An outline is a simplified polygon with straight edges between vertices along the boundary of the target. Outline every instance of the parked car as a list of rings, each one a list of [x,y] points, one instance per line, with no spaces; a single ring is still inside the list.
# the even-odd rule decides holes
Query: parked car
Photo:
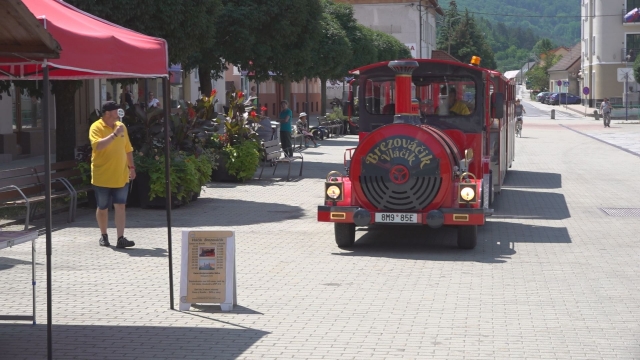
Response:
[[[548,92],[541,92],[537,94],[536,99],[539,102],[543,102],[546,96],[546,95],[551,94]]]
[[[546,95],[545,96],[545,97],[542,102],[546,104],[551,104],[551,96],[558,93],[551,93],[551,92]]]
[[[550,98],[549,102],[551,105],[568,104],[580,104],[582,99],[578,96],[568,93],[554,93]]]

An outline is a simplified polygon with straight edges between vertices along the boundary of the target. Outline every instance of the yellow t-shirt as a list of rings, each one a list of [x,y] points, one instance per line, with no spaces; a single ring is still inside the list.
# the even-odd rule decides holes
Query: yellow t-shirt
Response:
[[[458,100],[457,99],[453,106],[448,110],[458,115],[467,115],[471,114],[467,106],[462,102]]]
[[[100,150],[96,150],[97,142],[112,134],[117,126],[122,123],[116,121],[114,128],[107,126],[101,118],[90,126],[89,137],[92,148],[92,163],[91,167],[92,179],[92,184],[98,186],[112,188],[122,188],[129,180],[129,174],[127,158],[127,154],[133,151],[126,128],[125,126],[124,136],[116,137],[107,147]]]

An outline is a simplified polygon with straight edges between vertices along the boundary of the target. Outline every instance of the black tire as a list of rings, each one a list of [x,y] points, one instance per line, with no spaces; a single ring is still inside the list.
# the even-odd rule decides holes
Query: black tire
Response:
[[[474,249],[477,244],[477,225],[473,225],[469,226],[458,226],[457,242],[458,248],[463,249]]]
[[[355,224],[347,223],[334,223],[335,239],[337,246],[341,248],[348,248],[354,245],[355,239]]]
[[[319,129],[313,129],[311,132],[315,140],[322,140],[324,139],[324,135],[322,131]]]

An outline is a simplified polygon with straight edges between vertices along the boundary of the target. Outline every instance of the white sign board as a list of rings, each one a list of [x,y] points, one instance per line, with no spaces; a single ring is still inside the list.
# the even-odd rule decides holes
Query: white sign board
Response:
[[[411,53],[411,55],[413,58],[417,58],[417,47],[416,43],[405,43],[405,45],[409,50]]]
[[[235,235],[234,231],[218,230],[182,230],[181,264],[179,310],[188,311],[192,304],[220,304],[222,311],[231,311],[237,303],[236,290],[235,251]]]
[[[626,76],[628,82],[635,82],[635,80],[632,68],[618,68],[617,71],[617,78],[618,82],[624,82]]]

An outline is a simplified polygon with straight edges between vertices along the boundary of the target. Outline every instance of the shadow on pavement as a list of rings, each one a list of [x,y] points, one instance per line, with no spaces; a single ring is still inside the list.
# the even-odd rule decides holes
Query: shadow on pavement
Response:
[[[53,359],[108,359],[199,358],[205,359],[217,358],[232,359],[240,357],[244,352],[268,333],[264,331],[247,328],[224,328],[157,326],[111,326],[89,325],[54,325],[52,325]],[[35,359],[45,359],[47,354],[47,325],[15,325],[9,324],[0,327],[0,348],[3,352],[2,359],[13,359],[24,358]]]
[[[173,227],[223,226],[237,226],[272,223],[304,217],[304,211],[301,207],[275,203],[248,201],[233,199],[201,198],[185,207],[172,210]],[[134,208],[127,210],[127,228],[166,227],[165,209],[146,209]],[[95,224],[89,222],[89,226],[95,226]],[[82,224],[74,223],[76,227]]]
[[[426,227],[402,226],[375,226],[368,229],[362,229],[363,234],[348,251],[334,254],[340,256],[363,256],[432,261],[467,261],[485,263],[503,263],[508,261],[512,255],[516,254],[515,247],[517,243],[572,243],[566,228],[557,228],[506,222],[489,222],[485,226],[478,227],[478,244],[474,250],[462,250],[457,248],[457,230],[452,227],[445,227],[438,229],[433,229]],[[357,236],[362,232],[358,229]]]
[[[25,261],[12,258],[8,257],[0,257],[0,271],[7,270],[12,268],[18,265],[31,265],[31,261]],[[37,266],[41,265],[43,264],[35,262]]]
[[[495,196],[493,206],[495,211],[493,217],[503,219],[530,219],[561,220],[566,219],[571,217],[564,194],[544,192],[515,190],[503,188],[501,194]]]
[[[168,257],[167,249],[157,248],[150,249],[138,248],[135,247],[123,249],[115,247],[115,243],[109,248],[114,251],[126,254],[132,257]]]
[[[562,188],[562,183],[561,174],[556,173],[536,172],[527,171],[509,170],[504,183],[503,188],[516,188],[549,189],[555,189]]]

